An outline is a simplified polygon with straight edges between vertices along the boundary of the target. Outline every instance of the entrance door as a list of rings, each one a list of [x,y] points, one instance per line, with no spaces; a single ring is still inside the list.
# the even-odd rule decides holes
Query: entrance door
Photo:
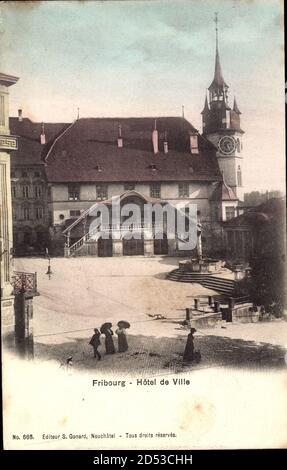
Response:
[[[168,240],[166,234],[163,234],[162,238],[158,239],[155,238],[154,241],[154,254],[157,255],[167,255],[168,253]]]
[[[107,239],[99,238],[98,241],[98,256],[101,257],[109,257],[113,256],[113,250],[112,239]]]
[[[129,240],[124,239],[123,237],[123,255],[128,256],[144,255],[144,240],[142,239],[137,239],[133,238]]]

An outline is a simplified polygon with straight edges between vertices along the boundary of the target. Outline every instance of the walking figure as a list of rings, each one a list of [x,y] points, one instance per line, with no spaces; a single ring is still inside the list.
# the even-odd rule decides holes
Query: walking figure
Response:
[[[183,358],[183,362],[188,363],[192,362],[194,358],[194,340],[193,335],[196,331],[196,329],[191,327],[190,332],[187,337],[187,340],[184,352]]]
[[[129,328],[130,328],[130,323],[124,320],[122,320],[117,323],[118,329],[117,328],[116,333],[118,336],[118,352],[126,352],[128,349],[128,345],[126,335],[126,329]]]
[[[100,329],[100,332],[105,335],[105,342],[106,354],[113,354],[115,353],[115,349],[113,339],[112,337],[113,333],[112,328],[112,324],[109,322],[107,322],[103,324]]]
[[[128,345],[126,335],[125,328],[119,328],[116,331],[117,336],[118,334],[118,352],[124,352],[128,350]]]
[[[98,350],[98,346],[99,347],[101,343],[100,340],[100,336],[101,334],[99,330],[98,329],[94,329],[94,334],[91,339],[89,343],[93,348],[94,352],[94,356],[96,359],[96,357],[100,360],[101,360],[101,356]]]

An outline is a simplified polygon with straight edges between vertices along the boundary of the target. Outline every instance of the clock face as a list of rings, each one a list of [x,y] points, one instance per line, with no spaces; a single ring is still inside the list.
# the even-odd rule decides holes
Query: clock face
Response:
[[[219,141],[218,146],[220,151],[225,154],[230,154],[235,151],[236,144],[234,138],[230,136],[223,136]]]

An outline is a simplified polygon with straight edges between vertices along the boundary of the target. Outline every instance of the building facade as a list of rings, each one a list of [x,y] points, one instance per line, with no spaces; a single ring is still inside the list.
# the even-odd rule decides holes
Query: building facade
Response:
[[[17,149],[17,137],[10,135],[9,122],[9,87],[17,82],[19,78],[1,73],[0,74],[0,271],[1,301],[1,324],[2,336],[5,337],[14,331],[15,322],[14,317],[14,299],[12,283],[12,268],[11,264],[13,247],[11,189],[10,180],[10,152]]]
[[[18,151],[12,156],[11,169],[11,183],[13,218],[13,236],[14,254],[18,255],[33,254],[41,254],[49,245],[49,229],[51,220],[48,209],[48,187],[43,156],[49,147],[50,143],[65,126],[65,124],[57,123],[36,123],[27,118],[23,117],[22,110],[18,110],[18,117],[10,118],[10,128],[12,133],[19,136],[19,142]]]
[[[12,185],[15,246],[20,250],[29,245],[37,249],[48,245],[52,253],[61,255],[82,254],[88,253],[100,256],[130,254],[180,254],[186,250],[178,249],[183,240],[178,232],[173,238],[164,230],[162,242],[157,241],[155,225],[144,227],[141,215],[139,223],[139,241],[128,241],[119,228],[111,227],[104,229],[109,232],[108,241],[98,233],[91,234],[91,225],[96,217],[91,217],[91,210],[105,206],[109,211],[112,199],[118,196],[121,206],[131,200],[143,211],[143,205],[154,202],[162,206],[180,207],[187,217],[190,203],[195,208],[204,232],[202,238],[204,251],[211,254],[222,251],[224,242],[222,222],[238,215],[239,202],[243,195],[242,176],[242,131],[240,125],[240,113],[235,99],[232,110],[228,103],[228,86],[223,78],[216,37],[215,74],[202,112],[203,128],[202,135],[183,117],[120,118],[80,118],[69,124],[48,124],[34,123],[20,116],[11,119],[11,125],[20,138],[20,152],[12,170]]]

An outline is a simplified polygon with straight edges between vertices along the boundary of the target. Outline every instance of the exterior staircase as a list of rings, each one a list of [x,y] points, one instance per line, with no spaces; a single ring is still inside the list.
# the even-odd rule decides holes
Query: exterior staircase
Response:
[[[235,287],[235,280],[229,279],[208,274],[194,273],[185,271],[181,269],[177,269],[172,271],[167,275],[167,279],[173,281],[189,283],[197,283],[207,288],[209,288],[220,293],[231,297],[234,293]]]

